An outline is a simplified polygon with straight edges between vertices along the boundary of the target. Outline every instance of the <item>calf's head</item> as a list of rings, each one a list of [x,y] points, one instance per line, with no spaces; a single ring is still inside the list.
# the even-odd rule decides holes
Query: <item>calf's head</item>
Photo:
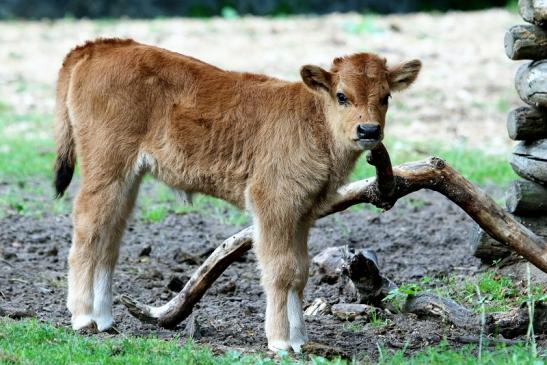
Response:
[[[421,63],[418,59],[406,62],[393,67],[388,67],[385,59],[372,54],[361,53],[334,59],[330,71],[325,70],[318,66],[306,65],[301,68],[301,76],[305,84],[313,91],[323,96],[326,107],[325,111],[326,117],[338,139],[356,149],[366,150],[374,148],[382,140],[386,114],[390,97],[392,92],[404,90],[414,82],[417,77],[421,67]]]

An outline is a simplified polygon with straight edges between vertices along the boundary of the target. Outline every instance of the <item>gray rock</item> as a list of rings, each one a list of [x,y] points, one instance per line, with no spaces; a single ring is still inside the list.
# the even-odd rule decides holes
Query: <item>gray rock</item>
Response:
[[[339,303],[332,306],[331,310],[333,315],[338,318],[344,320],[353,320],[360,317],[364,317],[369,318],[372,313],[377,313],[378,309],[372,306],[364,304],[343,303]]]
[[[341,268],[344,262],[345,246],[338,246],[336,247],[328,247],[312,258],[313,270],[314,274],[319,276],[319,281],[324,283],[333,284],[339,281]]]

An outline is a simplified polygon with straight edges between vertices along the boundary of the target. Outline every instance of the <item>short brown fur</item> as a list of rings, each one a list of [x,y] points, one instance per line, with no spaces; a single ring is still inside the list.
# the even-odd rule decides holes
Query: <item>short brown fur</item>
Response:
[[[270,349],[298,349],[307,340],[301,310],[301,302],[308,275],[307,236],[318,212],[335,196],[337,188],[344,183],[360,153],[381,140],[371,142],[357,138],[356,125],[378,125],[383,129],[389,91],[404,89],[414,81],[420,68],[420,61],[411,61],[392,69],[387,68],[385,60],[370,54],[359,54],[335,59],[330,72],[309,64],[301,69],[303,82],[287,82],[263,75],[225,71],[196,59],[130,40],[100,39],[73,49],[65,58],[58,79],[56,135],[58,152],[58,193],[62,194],[69,182],[77,156],[81,172],[81,186],[74,205],[74,236],[69,258],[69,288],[68,303],[75,329],[96,323],[101,331],[112,325],[111,306],[112,273],[117,259],[120,239],[135,201],[141,177],[147,172],[173,188],[190,193],[199,192],[223,199],[252,213],[256,230],[256,251],[262,273],[262,282],[267,295],[266,332]],[[347,103],[340,102],[338,93],[346,94]]]

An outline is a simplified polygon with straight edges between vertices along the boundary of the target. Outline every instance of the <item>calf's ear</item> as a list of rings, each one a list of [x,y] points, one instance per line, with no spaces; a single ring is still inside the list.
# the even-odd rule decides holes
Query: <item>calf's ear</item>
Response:
[[[401,91],[409,87],[416,79],[418,75],[422,65],[420,60],[412,60],[407,62],[403,63],[389,69],[388,83],[392,91]]]
[[[330,93],[332,85],[332,75],[327,71],[318,66],[312,65],[306,65],[301,67],[300,73],[303,81],[308,87],[314,91],[325,91]]]

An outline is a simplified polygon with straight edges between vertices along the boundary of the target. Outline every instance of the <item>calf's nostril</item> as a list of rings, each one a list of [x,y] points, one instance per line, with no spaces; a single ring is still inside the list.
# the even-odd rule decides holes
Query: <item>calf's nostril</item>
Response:
[[[360,139],[373,139],[378,140],[380,137],[381,130],[379,125],[375,124],[359,124],[357,127],[357,137]]]

